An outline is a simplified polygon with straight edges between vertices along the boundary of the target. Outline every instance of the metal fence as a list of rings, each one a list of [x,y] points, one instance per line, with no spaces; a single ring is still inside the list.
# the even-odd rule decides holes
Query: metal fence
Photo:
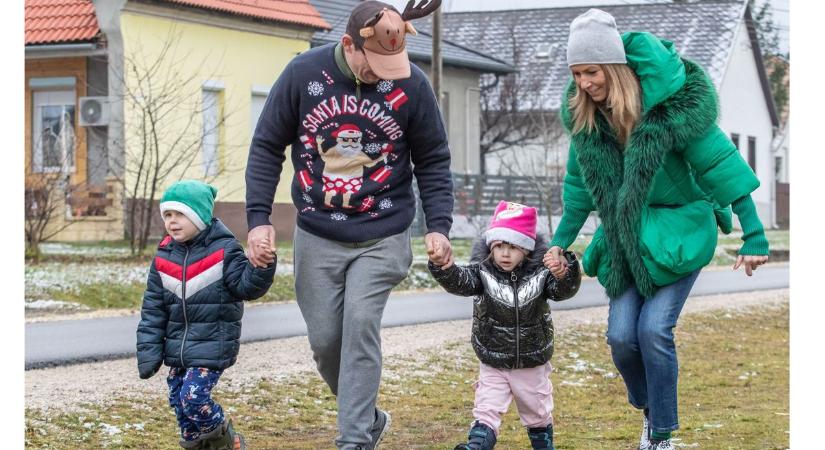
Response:
[[[547,192],[551,192],[552,197],[553,215],[560,215],[562,211],[561,195],[562,189],[562,183],[557,180],[549,180],[541,182],[550,188],[545,192],[537,188],[536,184],[524,177],[480,174],[461,174],[453,173],[454,194],[455,198],[454,215],[477,216],[491,216],[500,200],[505,200],[524,204],[537,208],[539,215],[547,215],[548,203]],[[426,230],[423,213],[418,196],[417,183],[413,182],[416,200],[416,214],[412,230],[414,235],[422,235]]]

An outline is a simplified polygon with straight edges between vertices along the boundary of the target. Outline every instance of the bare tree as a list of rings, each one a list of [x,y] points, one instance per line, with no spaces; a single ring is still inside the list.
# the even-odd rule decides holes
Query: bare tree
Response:
[[[499,158],[501,165],[509,174],[516,175],[528,182],[533,189],[539,193],[548,215],[549,229],[552,236],[553,230],[551,215],[560,213],[562,208],[561,200],[562,178],[563,174],[562,163],[562,139],[564,132],[556,112],[536,110],[522,115],[524,121],[528,121],[531,128],[535,130],[537,134],[534,139],[524,142],[525,147],[515,151],[501,154]]]
[[[117,75],[122,88],[124,142],[119,143],[122,158],[114,158],[115,172],[122,183],[126,202],[126,229],[132,254],[142,254],[147,244],[153,221],[158,215],[156,204],[158,196],[169,183],[185,177],[202,179],[208,182],[237,169],[227,166],[226,154],[241,146],[228,142],[232,137],[223,136],[224,124],[233,112],[219,101],[221,92],[207,98],[202,91],[203,81],[219,79],[215,73],[204,73],[196,69],[187,72],[186,68],[208,67],[206,60],[196,64],[189,64],[187,51],[179,51],[180,34],[171,28],[158,53],[145,53],[140,43],[124,57],[124,74]],[[215,153],[204,153],[205,145]],[[217,151],[221,146],[226,150],[222,153]]]
[[[55,236],[72,224],[72,211],[70,205],[73,192],[79,187],[72,184],[71,179],[75,162],[76,139],[72,122],[73,112],[63,110],[53,118],[51,126],[45,127],[40,134],[33,137],[32,153],[26,164],[26,181],[24,201],[25,207],[25,224],[26,252],[35,264],[41,260],[40,243]]]
[[[516,73],[503,76],[483,75],[480,98],[481,110],[480,153],[482,173],[486,173],[486,156],[502,151],[510,150],[534,143],[542,133],[541,122],[528,117],[537,112],[541,113],[545,107],[540,100],[549,80],[547,76],[535,76],[529,73]],[[512,24],[510,33],[512,53],[510,57],[515,67],[525,67],[521,64],[537,56],[533,53],[525,50],[526,46],[519,43],[519,33]]]

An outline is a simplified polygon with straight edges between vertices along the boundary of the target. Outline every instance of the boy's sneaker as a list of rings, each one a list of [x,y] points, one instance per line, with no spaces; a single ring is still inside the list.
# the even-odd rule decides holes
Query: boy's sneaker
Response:
[[[243,435],[235,431],[231,419],[224,421],[222,425],[205,435],[200,448],[204,450],[247,450]]]
[[[475,421],[468,435],[468,442],[457,445],[453,450],[491,450],[494,448],[497,439],[495,433],[491,428],[484,424],[477,421]]]
[[[641,435],[640,442],[638,450],[653,450],[652,444],[650,440],[650,435],[649,422],[647,416],[643,416],[643,429]]]
[[[390,414],[377,408],[376,409],[375,414],[376,418],[370,432],[372,438],[372,442],[368,449],[376,449],[383,439],[391,424],[391,418]]]
[[[672,444],[670,439],[660,441],[651,441],[651,445],[650,450],[675,450],[675,448]]]

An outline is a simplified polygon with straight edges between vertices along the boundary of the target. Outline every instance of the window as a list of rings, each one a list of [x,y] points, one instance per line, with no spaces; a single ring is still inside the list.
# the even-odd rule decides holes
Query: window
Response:
[[[205,87],[202,92],[203,104],[203,139],[202,143],[203,161],[202,159],[204,176],[214,176],[218,174],[219,170],[219,155],[220,133],[221,122],[220,118],[221,112],[221,95],[222,91]]]
[[[73,90],[64,90],[60,91],[34,91],[33,98],[32,147],[32,166],[34,172],[73,172],[75,168],[75,94]]]
[[[756,172],[756,137],[748,137],[748,163],[755,174]]]
[[[776,157],[775,158],[775,179],[778,181],[782,181],[783,177],[782,176],[782,168],[783,158],[780,156]]]
[[[250,118],[251,134],[253,136],[264,107],[269,93],[265,90],[253,88],[251,95]]]
[[[739,134],[733,133],[731,135],[731,140],[736,148],[738,149],[740,148],[739,143]]]

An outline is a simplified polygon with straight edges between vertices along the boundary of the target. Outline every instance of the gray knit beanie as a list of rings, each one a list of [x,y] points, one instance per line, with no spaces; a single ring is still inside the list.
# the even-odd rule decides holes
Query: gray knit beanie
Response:
[[[607,12],[597,9],[591,9],[575,18],[571,23],[567,51],[568,66],[580,64],[610,64],[627,62],[622,40],[619,34],[614,17]]]

